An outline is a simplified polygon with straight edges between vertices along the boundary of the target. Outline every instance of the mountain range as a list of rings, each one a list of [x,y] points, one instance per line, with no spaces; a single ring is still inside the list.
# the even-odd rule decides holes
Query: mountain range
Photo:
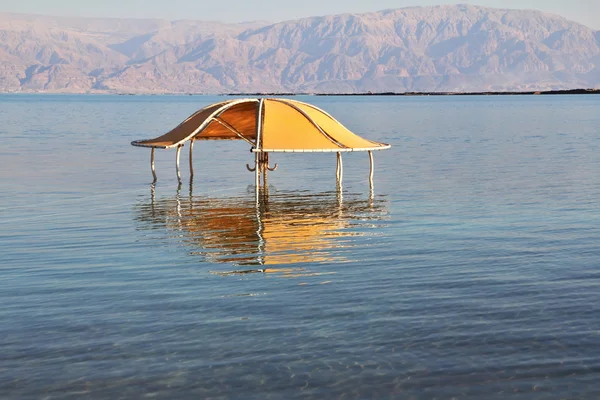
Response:
[[[397,92],[558,90],[576,88],[600,88],[600,32],[558,16],[531,10],[506,10],[463,5],[395,9],[363,14],[345,14],[308,18],[278,23],[256,22],[229,24],[216,22],[82,18],[0,13],[0,92],[219,93],[282,92],[344,93],[391,91]]]

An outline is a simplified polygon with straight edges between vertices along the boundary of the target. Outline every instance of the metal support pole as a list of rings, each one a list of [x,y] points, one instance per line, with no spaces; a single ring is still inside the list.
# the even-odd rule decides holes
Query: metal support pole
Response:
[[[177,148],[176,159],[176,171],[178,180],[181,185],[182,179],[181,181],[180,166],[180,154],[182,146],[183,145],[179,145]]]
[[[262,148],[262,121],[263,113],[264,99],[260,99],[259,101],[256,119],[257,124],[256,129],[257,134],[256,139],[255,150],[258,150],[255,154],[255,181],[257,201],[258,202],[259,191],[260,185],[260,177],[262,165],[261,166],[262,154],[260,151]]]
[[[266,191],[267,185],[267,176],[269,168],[269,166],[268,153],[264,153],[264,160],[263,164],[264,168],[263,175],[263,186]]]
[[[374,164],[372,151],[368,151],[370,160],[370,173],[369,177],[370,191],[370,198],[372,198],[374,193],[373,174],[374,176]]]
[[[151,169],[153,176],[153,182],[154,184],[157,180],[157,176],[155,170],[155,148],[153,147],[151,151]]]
[[[262,154],[258,152],[256,153],[255,154],[255,184],[257,188],[258,189],[260,185],[260,154]]]
[[[342,156],[340,152],[338,152],[337,155],[337,176],[338,184],[340,185],[342,184],[343,176],[343,165]]]
[[[194,141],[193,137],[190,141],[189,159],[190,177],[191,178],[193,178],[194,174],[193,165],[193,158],[192,156]]]
[[[373,184],[374,166],[373,156],[372,151],[368,151],[369,156],[370,160],[370,171],[369,180],[372,187]]]

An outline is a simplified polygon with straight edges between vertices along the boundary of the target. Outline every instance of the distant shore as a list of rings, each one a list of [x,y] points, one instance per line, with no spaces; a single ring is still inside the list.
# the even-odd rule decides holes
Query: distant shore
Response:
[[[33,94],[48,95],[108,95],[131,96],[239,96],[249,97],[268,96],[272,97],[281,96],[503,96],[526,95],[571,95],[594,94],[600,94],[600,89],[572,89],[570,90],[534,91],[509,91],[461,92],[369,92],[347,93],[326,93],[304,92],[248,92],[238,93],[234,92],[228,93],[205,93],[183,92],[178,93],[174,92],[142,92],[138,93],[103,91],[81,92],[23,91],[12,91],[0,92],[0,94],[12,94],[21,95]]]
[[[221,94],[224,96],[300,96],[304,95],[321,96],[488,96],[492,95],[497,96],[524,95],[568,95],[591,94],[600,94],[600,89],[573,89],[569,90],[537,91],[494,92],[492,91],[482,92],[377,92],[355,93],[297,93],[293,92],[285,93],[233,93]]]

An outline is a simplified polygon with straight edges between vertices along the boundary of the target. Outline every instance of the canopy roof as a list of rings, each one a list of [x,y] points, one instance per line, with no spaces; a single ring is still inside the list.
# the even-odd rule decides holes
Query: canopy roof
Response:
[[[250,144],[253,152],[330,152],[386,150],[390,145],[364,139],[350,131],[326,112],[310,104],[294,100],[269,98],[270,99],[249,99],[231,100],[210,105],[196,112],[171,131],[155,139],[134,141],[131,145],[154,148],[168,148],[177,147],[192,139],[233,139],[244,140]]]

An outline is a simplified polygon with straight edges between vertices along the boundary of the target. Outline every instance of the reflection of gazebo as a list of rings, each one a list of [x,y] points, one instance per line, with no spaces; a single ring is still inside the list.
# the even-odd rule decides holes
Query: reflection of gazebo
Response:
[[[250,145],[255,155],[255,166],[249,170],[256,172],[256,187],[260,185],[260,175],[266,176],[267,170],[275,170],[269,166],[268,154],[272,152],[337,152],[337,177],[340,182],[342,178],[341,152],[368,151],[371,163],[370,177],[372,182],[373,170],[372,151],[388,149],[389,145],[368,140],[353,133],[326,112],[310,104],[288,99],[242,99],[225,101],[208,106],[195,113],[171,131],[154,139],[133,141],[131,145],[151,148],[151,166],[155,182],[157,180],[154,168],[154,153],[156,148],[177,148],[176,163],[178,180],[182,182],[179,167],[180,151],[186,141],[190,141],[190,174],[193,175],[192,156],[194,140],[213,140],[217,139],[244,140]]]
[[[352,198],[341,199],[341,193],[332,192],[319,194],[279,194],[272,196],[261,196],[258,204],[245,197],[223,198],[177,197],[169,199],[156,200],[152,196],[151,203],[138,206],[136,220],[151,224],[154,230],[157,225],[177,234],[187,244],[193,246],[195,254],[200,254],[213,262],[247,265],[281,265],[297,263],[339,261],[348,259],[337,251],[350,236],[362,235],[354,228],[362,225],[360,221],[380,219],[386,208],[381,201]]]

